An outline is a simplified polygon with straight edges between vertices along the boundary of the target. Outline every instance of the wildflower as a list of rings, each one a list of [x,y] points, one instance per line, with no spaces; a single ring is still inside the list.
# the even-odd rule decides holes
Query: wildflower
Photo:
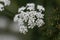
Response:
[[[45,24],[43,20],[42,19],[38,19],[36,20],[36,24],[39,28],[40,27]]]
[[[43,19],[44,18],[44,14],[41,14],[41,12],[37,12],[36,15],[37,18],[42,18]]]
[[[28,3],[26,6],[28,11],[29,10],[32,11],[30,10],[35,10],[35,4],[33,3]]]
[[[45,24],[43,20],[44,19],[44,14],[42,14],[42,11],[44,11],[45,10],[43,6],[37,5],[37,8],[39,11],[35,11],[35,4],[34,3],[28,3],[26,7],[23,6],[23,7],[19,8],[18,11],[19,14],[16,15],[14,18],[14,20],[15,22],[18,22],[18,27],[20,27],[19,30],[20,33],[24,33],[25,34],[26,32],[28,32],[28,28],[30,28],[33,29],[37,25],[38,27],[40,27]],[[24,10],[27,12],[24,12]],[[25,9],[27,9],[26,11]],[[28,11],[29,10],[29,11]],[[18,17],[19,16],[19,17]]]
[[[37,5],[37,9],[40,11],[45,11],[44,7],[40,5]]]
[[[3,11],[4,10],[4,6],[9,6],[10,4],[10,0],[0,0],[0,2],[3,2],[4,4],[4,5],[0,3],[0,11]]]
[[[21,12],[22,12],[27,8],[23,6],[22,7],[18,9],[18,13]]]
[[[29,31],[28,30],[27,27],[22,25],[22,27],[21,25],[19,30],[21,34],[22,33],[27,34],[25,33]]]

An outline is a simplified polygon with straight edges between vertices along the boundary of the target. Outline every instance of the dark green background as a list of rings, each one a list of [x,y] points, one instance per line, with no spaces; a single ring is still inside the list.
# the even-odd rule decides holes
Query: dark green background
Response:
[[[45,10],[44,14],[45,14],[44,18],[45,16],[44,22],[45,20],[45,25],[40,28],[36,27],[33,29],[29,29],[29,31],[26,35],[22,34],[21,35],[22,35],[24,40],[60,40],[60,0],[11,0],[11,5],[10,6],[6,6],[4,11],[2,12],[0,12],[0,16],[5,16],[9,18],[9,19],[13,21],[13,17],[17,14],[18,14],[18,8],[21,8],[19,7],[24,6],[28,3],[35,3],[36,5],[39,4],[44,6]],[[19,33],[17,34],[20,35]]]

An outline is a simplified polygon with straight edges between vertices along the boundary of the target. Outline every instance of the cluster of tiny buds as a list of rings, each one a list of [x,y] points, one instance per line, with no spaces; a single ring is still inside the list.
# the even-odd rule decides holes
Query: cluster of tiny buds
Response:
[[[15,15],[15,17],[14,17],[14,22],[18,22],[19,32],[22,33],[26,34],[26,32],[28,32],[28,28],[30,28],[33,29],[37,25],[38,27],[40,27],[46,23],[43,20],[44,19],[44,14],[42,14],[42,11],[45,11],[44,7],[40,5],[37,5],[37,10],[35,9],[35,4],[34,3],[28,3],[26,6],[26,7],[23,6],[18,9],[18,12],[19,14]],[[38,11],[37,11],[38,10]]]
[[[18,13],[21,12],[22,12],[26,9],[30,11],[35,11],[35,4],[33,3],[28,3],[25,8],[24,6],[23,6],[18,9]],[[37,10],[41,12],[41,11],[45,11],[44,7],[41,5],[37,5]]]
[[[33,3],[28,3],[25,7],[23,6],[18,9],[18,13],[20,14],[16,14],[14,18],[14,22],[15,22],[19,23],[17,24],[18,26],[16,27],[19,27],[19,32],[22,33],[26,34],[27,31],[28,33],[28,28],[31,28],[32,29],[36,26],[40,27],[46,23],[43,21],[44,17],[44,14],[42,14],[42,11],[45,11],[45,8],[41,5],[37,5],[37,8],[36,5]],[[9,1],[11,0],[0,0],[0,11],[3,11],[5,6],[9,6],[11,2]],[[2,2],[2,3],[1,4],[1,2]],[[2,4],[3,3],[5,4]]]

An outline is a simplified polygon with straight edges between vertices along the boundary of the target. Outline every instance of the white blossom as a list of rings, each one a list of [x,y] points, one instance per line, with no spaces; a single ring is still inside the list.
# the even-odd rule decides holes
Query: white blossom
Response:
[[[33,29],[36,24],[34,21],[35,20],[29,20],[28,23],[28,28],[29,28]]]
[[[37,18],[42,18],[43,19],[44,18],[44,14],[41,14],[41,12],[37,12],[36,15]]]
[[[3,2],[5,7],[6,6],[8,5],[9,7],[10,3],[10,0],[0,0],[0,2]]]
[[[9,6],[11,2],[9,1],[11,0],[0,0],[0,2],[2,2],[5,4],[3,5],[4,4],[0,3],[0,11],[3,11],[4,10],[4,6],[8,6]]]
[[[40,5],[37,5],[37,9],[40,11],[45,11],[44,7]]]
[[[19,18],[18,17],[19,14],[17,14],[16,16],[15,14],[14,21],[14,22],[18,21]]]
[[[19,30],[21,34],[22,33],[27,34],[25,33],[29,31],[28,30],[26,26],[22,25],[22,27],[21,25]]]
[[[36,20],[36,24],[39,28],[40,27],[45,24],[43,20],[42,19],[38,19]]]
[[[0,11],[3,11],[4,9],[4,5],[2,4],[0,4]]]
[[[43,20],[44,19],[44,14],[42,14],[42,11],[44,11],[45,10],[43,6],[37,5],[37,9],[39,9],[39,11],[35,11],[35,4],[34,3],[28,3],[26,7],[22,7],[18,9],[18,12],[19,14],[15,15],[15,17],[14,17],[14,22],[18,22],[18,27],[20,27],[19,30],[20,33],[24,33],[25,34],[26,32],[28,32],[28,28],[30,28],[33,29],[37,25],[38,27],[40,27],[45,24]],[[25,10],[26,8],[27,10]],[[28,11],[29,9],[30,11]],[[24,10],[25,10],[25,11]],[[25,11],[26,11],[26,12]]]
[[[22,7],[18,9],[18,13],[21,12],[22,12],[27,8],[23,6]]]
[[[29,10],[32,11],[30,10],[35,10],[35,4],[33,3],[28,3],[26,6],[28,11]]]

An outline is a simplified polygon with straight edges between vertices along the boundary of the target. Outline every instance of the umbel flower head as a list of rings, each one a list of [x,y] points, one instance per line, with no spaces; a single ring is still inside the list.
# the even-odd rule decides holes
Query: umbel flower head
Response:
[[[44,7],[40,5],[37,5],[37,9],[35,9],[35,4],[33,3],[28,3],[25,8],[23,5],[22,7],[18,9],[18,13],[20,14],[15,15],[14,19],[15,20],[13,21],[18,23],[19,31],[20,33],[24,33],[24,35],[27,31],[28,33],[28,28],[31,28],[32,29],[36,26],[40,27],[45,24],[43,20],[44,18],[44,14],[42,14],[42,11],[45,11]],[[37,10],[38,10],[38,11],[37,12]]]
[[[10,0],[0,0],[0,11],[3,11],[4,10],[4,6],[9,6],[10,4]],[[3,2],[4,4],[5,5],[2,4]],[[2,2],[2,3],[1,4],[1,2]]]

